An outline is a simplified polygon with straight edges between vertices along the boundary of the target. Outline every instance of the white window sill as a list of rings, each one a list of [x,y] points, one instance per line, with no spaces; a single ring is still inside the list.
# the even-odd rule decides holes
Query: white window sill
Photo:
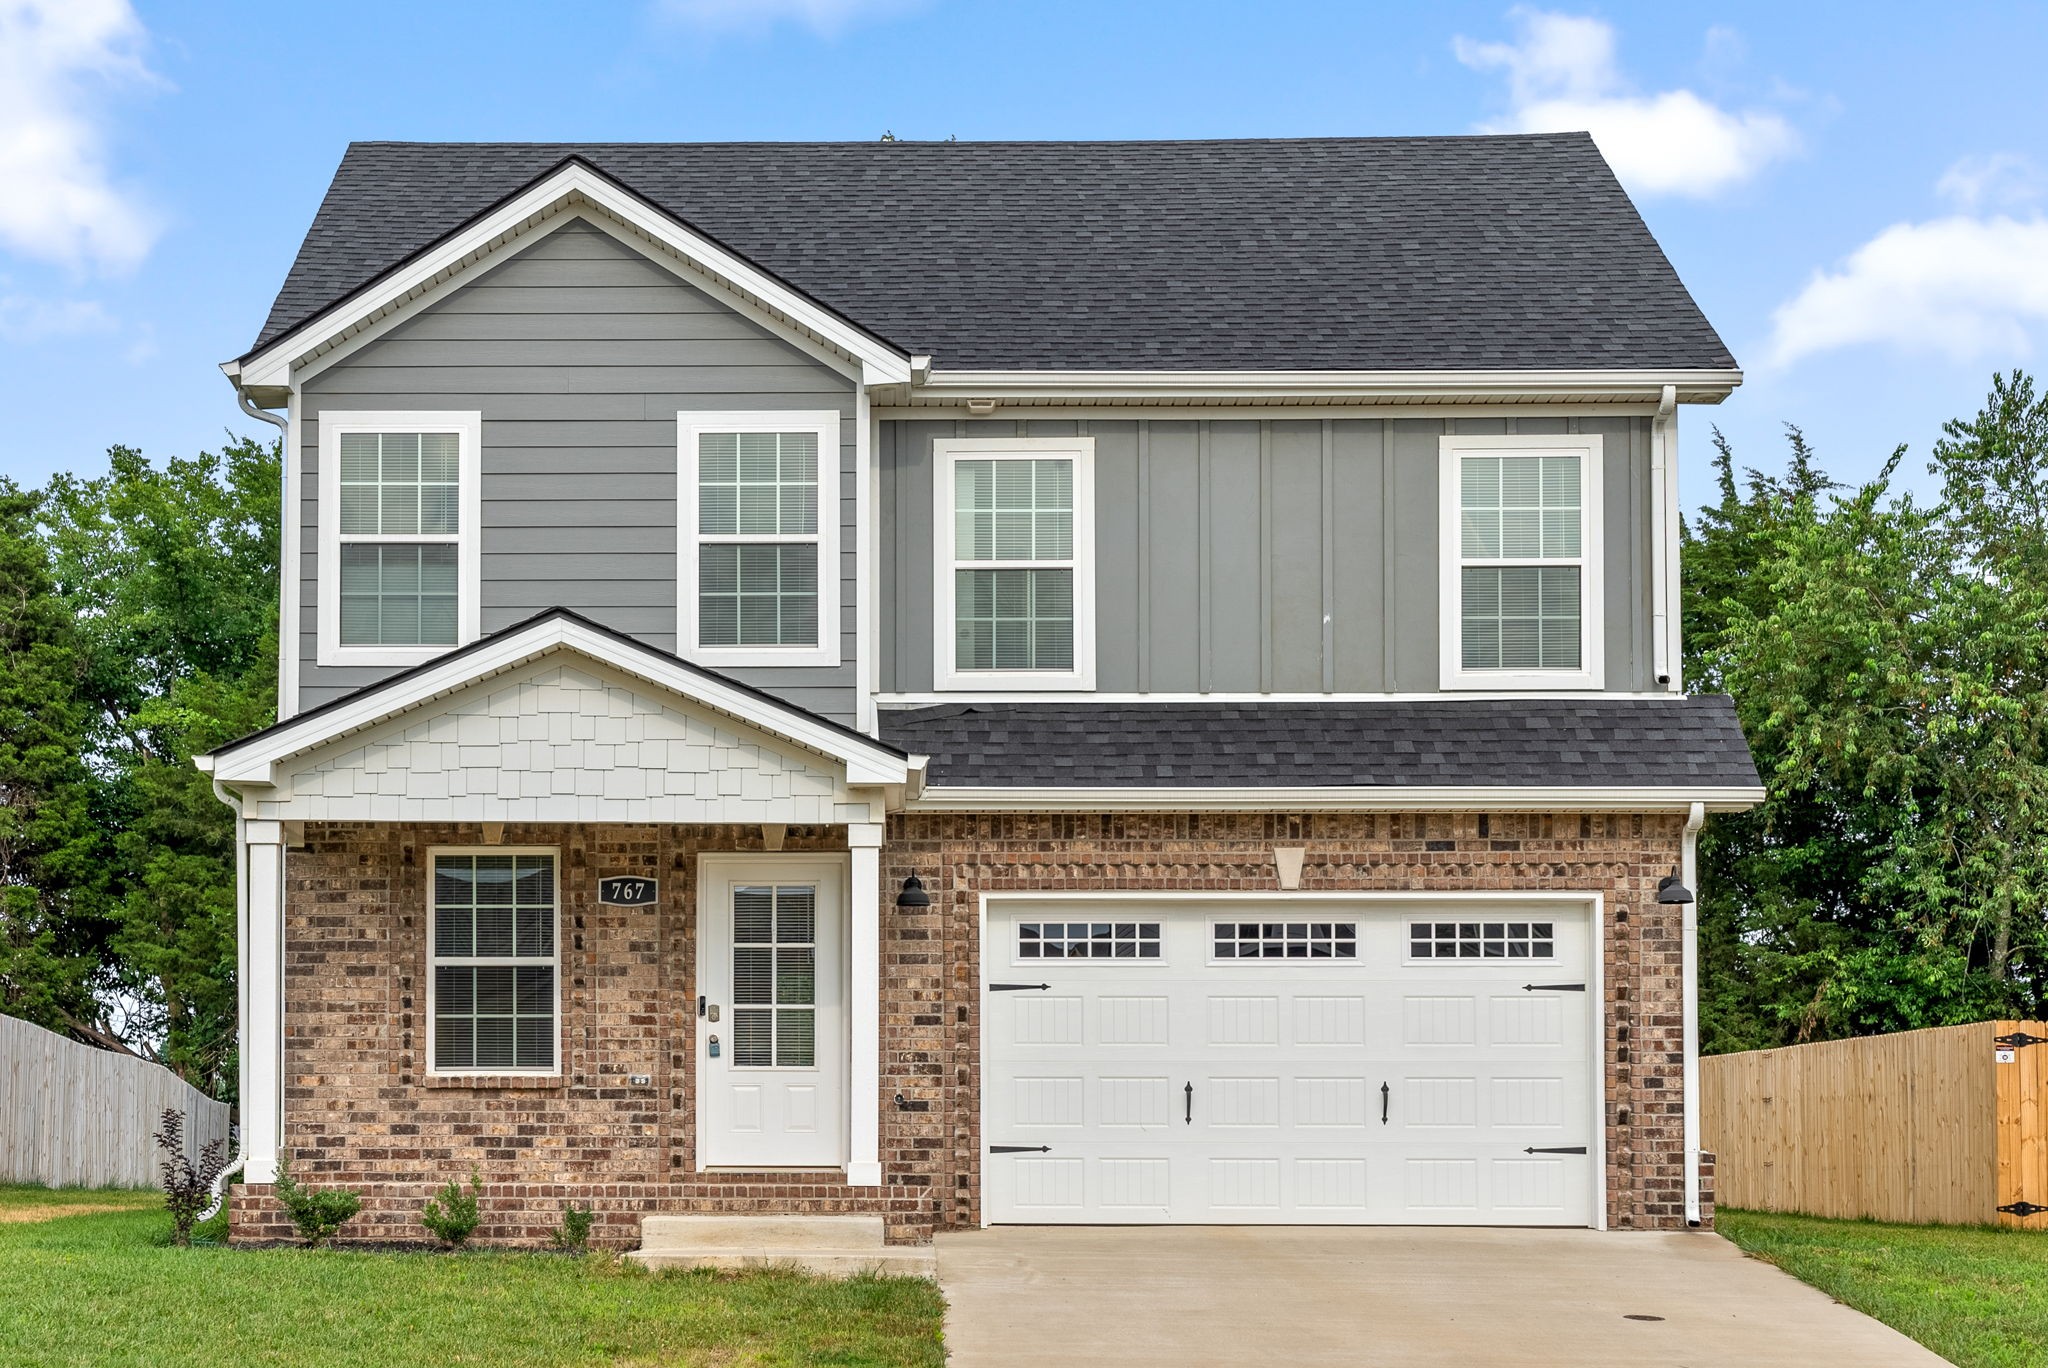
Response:
[[[710,668],[735,667],[789,667],[838,668],[842,663],[842,652],[831,648],[809,647],[763,647],[733,648],[696,646],[687,650],[687,658],[693,663]]]
[[[934,681],[934,691],[968,693],[998,691],[1094,691],[1095,683],[1093,674],[1073,671],[1051,672],[943,672]]]
[[[1468,691],[1475,692],[1521,690],[1577,690],[1600,691],[1605,689],[1603,673],[1587,670],[1564,672],[1527,672],[1472,670],[1453,670],[1446,673],[1440,683],[1444,691]]]
[[[321,645],[317,652],[317,664],[324,667],[364,666],[369,667],[412,666],[429,662],[459,648],[463,643],[420,647],[352,646]]]

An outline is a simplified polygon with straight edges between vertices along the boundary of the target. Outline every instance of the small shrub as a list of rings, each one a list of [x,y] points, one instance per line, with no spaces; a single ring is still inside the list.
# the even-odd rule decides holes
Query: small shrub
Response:
[[[160,1167],[166,1207],[172,1220],[172,1242],[180,1247],[190,1246],[193,1228],[201,1212],[211,1203],[212,1186],[227,1165],[225,1141],[215,1140],[202,1147],[196,1164],[187,1156],[184,1141],[185,1113],[167,1108],[162,1114],[162,1130],[153,1137],[163,1156]]]
[[[285,1208],[299,1234],[309,1246],[316,1247],[334,1235],[340,1226],[359,1211],[362,1202],[358,1193],[345,1188],[309,1189],[302,1186],[289,1175],[288,1156],[280,1156],[275,1192],[277,1197]]]
[[[421,1216],[421,1224],[450,1248],[460,1248],[473,1233],[479,1224],[480,1175],[473,1165],[467,1190],[457,1181],[451,1181],[426,1200]]]
[[[588,1251],[594,1211],[587,1205],[581,1207],[571,1204],[565,1207],[561,1224],[551,1233],[550,1240],[551,1247],[580,1254]]]

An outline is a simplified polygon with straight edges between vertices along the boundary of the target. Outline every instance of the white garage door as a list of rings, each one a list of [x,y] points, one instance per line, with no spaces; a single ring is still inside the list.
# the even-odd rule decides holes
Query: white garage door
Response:
[[[1402,904],[1320,901],[1113,902],[991,902],[986,939],[984,1199],[990,1221],[1002,1223],[1593,1224],[1595,1120],[1591,1070],[1589,935],[1585,905],[1541,900]]]

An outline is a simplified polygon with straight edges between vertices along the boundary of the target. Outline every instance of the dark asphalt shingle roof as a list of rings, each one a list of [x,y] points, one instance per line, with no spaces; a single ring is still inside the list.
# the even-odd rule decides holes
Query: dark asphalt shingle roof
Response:
[[[880,713],[882,739],[898,749],[930,757],[927,785],[963,787],[1089,787],[1610,786],[1691,788],[1751,787],[1761,783],[1729,699],[1721,695],[1661,699],[1541,699],[1345,702],[1100,704],[1092,703],[973,703]]]
[[[352,144],[346,153],[255,345],[261,348],[574,156],[906,352],[932,354],[939,369],[1118,369],[1403,370],[1728,368],[1735,364],[1587,135],[1577,134],[1165,142],[682,144]]]

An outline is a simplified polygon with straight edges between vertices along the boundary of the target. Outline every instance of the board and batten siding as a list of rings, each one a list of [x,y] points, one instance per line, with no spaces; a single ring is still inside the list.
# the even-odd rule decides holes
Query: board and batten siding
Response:
[[[1439,438],[1444,435],[1598,433],[1604,437],[1604,629],[1607,691],[1652,690],[1650,421],[1631,416],[1450,418],[1446,419],[1098,420],[893,420],[883,424],[878,452],[881,482],[880,673],[884,693],[922,693],[933,689],[934,610],[933,441],[946,438],[1087,435],[1095,438],[1097,691],[1125,693],[1282,693],[1425,692],[1439,689]]]
[[[304,383],[297,434],[301,583],[299,708],[308,709],[397,672],[391,667],[324,667],[317,663],[318,483],[319,421],[322,411],[391,410],[481,411],[482,419],[481,631],[490,633],[550,607],[567,607],[664,651],[677,648],[677,411],[836,410],[841,414],[840,544],[842,663],[839,667],[733,667],[723,672],[844,724],[856,717],[855,383],[587,222],[572,220]]]

